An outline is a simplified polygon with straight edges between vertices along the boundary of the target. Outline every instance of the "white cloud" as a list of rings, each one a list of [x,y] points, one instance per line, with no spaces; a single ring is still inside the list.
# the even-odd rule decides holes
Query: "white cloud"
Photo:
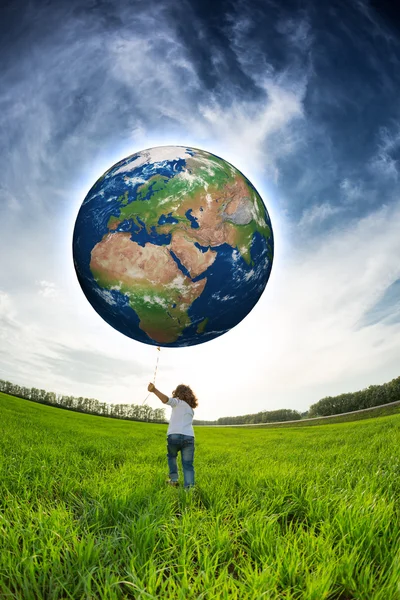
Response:
[[[103,401],[137,403],[143,394],[137,378],[148,371],[148,378],[152,377],[152,368],[148,360],[152,350],[122,335],[104,322],[83,298],[74,273],[64,273],[64,285],[58,287],[57,302],[50,302],[48,293],[30,294],[28,302],[26,293],[16,294],[0,292],[0,377],[30,387],[34,386],[61,393],[94,397]],[[42,282],[45,291],[53,288],[46,282]]]
[[[340,189],[342,193],[342,197],[343,197],[346,203],[351,204],[363,197],[364,192],[362,184],[360,181],[353,181],[349,178],[344,178],[340,184]]]
[[[55,283],[43,280],[43,281],[38,282],[39,287],[40,287],[39,291],[39,295],[45,298],[57,298],[59,295],[59,291]]]
[[[319,205],[314,205],[304,211],[302,216],[299,222],[299,227],[302,228],[304,227],[309,228],[316,224],[320,224],[321,223],[330,217],[342,211],[344,209],[339,206],[333,206],[330,202],[325,202]]]
[[[288,42],[295,48],[299,49],[303,53],[310,48],[313,40],[310,22],[306,19],[289,19],[291,18],[279,21],[276,26],[277,30],[285,35]]]
[[[400,253],[400,205],[394,210],[382,209],[354,225],[335,230],[304,249],[296,248],[296,252],[284,258],[277,255],[269,283],[260,301],[242,323],[225,335],[201,347],[179,351],[177,377],[181,372],[197,391],[202,402],[196,414],[201,418],[269,410],[282,407],[304,410],[314,402],[326,395],[358,389],[398,376],[398,358],[400,350],[400,324],[379,324],[359,330],[359,323],[365,313],[400,275],[398,257]]]
[[[386,127],[380,128],[378,147],[376,153],[371,159],[369,165],[370,170],[382,177],[391,179],[398,180],[399,171],[397,155],[400,149],[400,127],[397,123],[397,127],[390,130]]]
[[[215,97],[207,103],[202,104],[200,108],[204,123],[218,140],[223,141],[224,146],[228,147],[230,151],[242,157],[242,162],[246,167],[266,172],[277,181],[279,176],[277,160],[293,151],[296,146],[296,137],[290,129],[296,119],[303,119],[302,101],[305,89],[300,89],[296,91],[288,90],[271,80],[259,82],[265,93],[263,101],[233,100],[230,106],[219,103]],[[278,144],[275,137],[278,133],[280,137]]]
[[[0,290],[0,313],[1,317],[14,318],[15,314],[15,310],[12,303],[10,295]]]

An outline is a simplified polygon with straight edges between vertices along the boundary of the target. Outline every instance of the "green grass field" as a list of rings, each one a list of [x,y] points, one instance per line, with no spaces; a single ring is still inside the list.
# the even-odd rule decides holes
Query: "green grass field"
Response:
[[[195,457],[196,488],[188,491],[167,487],[166,425],[127,422],[81,414],[42,405],[0,394],[0,597],[25,600],[86,599],[213,599],[400,600],[400,414],[353,422],[309,427],[262,429],[195,427],[196,442]]]

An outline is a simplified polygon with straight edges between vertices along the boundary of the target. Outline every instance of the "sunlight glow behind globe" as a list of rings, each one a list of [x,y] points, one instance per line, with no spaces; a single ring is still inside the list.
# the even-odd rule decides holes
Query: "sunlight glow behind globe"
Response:
[[[230,330],[250,312],[263,292],[271,272],[274,243],[269,215],[257,190],[236,167],[210,153],[185,146],[155,147],[127,157],[109,169],[91,189],[80,209],[74,231],[74,260],[79,281],[88,300],[103,319],[123,334],[147,344],[175,347],[195,345],[215,338]],[[161,265],[157,276],[149,269],[125,277],[126,265],[120,273],[110,273],[109,258],[103,255],[111,249],[114,254],[114,268],[120,269],[120,257],[128,252],[131,262],[126,264],[131,272],[133,262],[143,264],[149,259]],[[211,207],[211,195],[206,191],[210,184],[210,192],[222,194],[224,213]],[[157,220],[150,223],[149,216],[157,203],[168,205],[170,212],[157,209]],[[169,160],[169,152],[179,148],[185,159]],[[194,184],[196,209],[187,204]],[[91,241],[84,251],[86,259],[80,257],[89,235]],[[177,185],[181,186],[178,196],[172,197]],[[222,217],[216,230],[213,219]],[[150,152],[155,156],[153,163],[145,154]],[[157,191],[158,200],[154,200],[153,185]],[[96,231],[88,231],[101,222]],[[166,185],[165,193],[157,188]],[[222,176],[222,183],[217,183],[218,176]],[[93,210],[100,197],[102,202]]]

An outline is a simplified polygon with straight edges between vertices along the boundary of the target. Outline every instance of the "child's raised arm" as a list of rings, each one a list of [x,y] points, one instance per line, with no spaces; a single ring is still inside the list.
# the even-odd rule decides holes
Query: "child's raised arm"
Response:
[[[161,393],[157,388],[156,389],[153,383],[149,383],[148,387],[148,391],[153,393],[165,404],[167,403],[169,398],[165,394]]]

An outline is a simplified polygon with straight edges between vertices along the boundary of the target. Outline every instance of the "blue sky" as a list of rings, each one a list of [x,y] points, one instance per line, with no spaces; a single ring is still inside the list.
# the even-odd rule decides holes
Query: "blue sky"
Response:
[[[400,126],[400,20],[392,4],[356,0],[344,2],[288,1],[199,2],[12,2],[1,9],[0,153],[3,159],[0,187],[1,250],[0,291],[0,378],[31,386],[112,402],[142,402],[154,369],[156,351],[116,332],[95,313],[79,289],[72,263],[72,231],[79,207],[94,181],[113,164],[130,154],[152,146],[177,144],[203,148],[224,158],[241,170],[261,193],[271,217],[275,236],[275,258],[271,277],[261,300],[241,324],[220,338],[197,347],[161,350],[157,384],[167,394],[180,382],[191,384],[200,399],[196,417],[209,419],[283,407],[304,410],[321,398],[399,377],[400,333],[400,209],[399,186]]]

